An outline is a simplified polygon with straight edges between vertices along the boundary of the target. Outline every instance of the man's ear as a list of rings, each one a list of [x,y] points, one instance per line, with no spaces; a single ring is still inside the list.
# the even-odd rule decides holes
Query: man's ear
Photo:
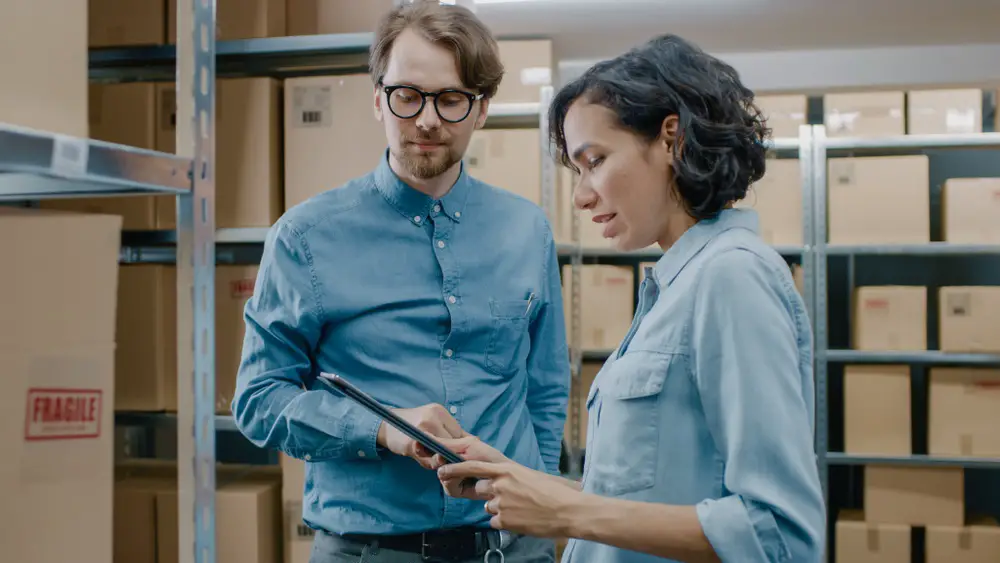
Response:
[[[374,89],[374,95],[373,108],[374,114],[377,120],[381,122],[383,118],[383,113],[381,91],[377,85]]]
[[[476,120],[475,129],[482,129],[484,126],[488,115],[488,111],[490,100],[483,97],[480,104],[480,112]]]

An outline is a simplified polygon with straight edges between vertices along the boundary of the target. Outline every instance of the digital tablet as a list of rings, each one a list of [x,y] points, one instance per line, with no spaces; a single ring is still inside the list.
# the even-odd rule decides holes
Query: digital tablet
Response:
[[[456,453],[442,445],[429,435],[403,419],[369,395],[365,393],[339,375],[326,373],[320,373],[320,378],[327,382],[342,392],[349,398],[355,401],[398,430],[423,446],[428,450],[443,457],[449,463],[460,463],[465,460]]]

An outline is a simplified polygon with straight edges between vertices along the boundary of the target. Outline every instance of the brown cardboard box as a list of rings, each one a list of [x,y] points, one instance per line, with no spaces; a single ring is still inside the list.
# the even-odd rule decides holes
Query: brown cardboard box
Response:
[[[982,132],[982,91],[978,89],[950,89],[946,90],[932,90],[912,91],[907,94],[908,110],[908,125],[907,130],[909,134],[972,134]]]
[[[1000,458],[1000,436],[997,432],[1000,423],[1000,370],[994,369],[959,368],[935,368],[930,371],[930,381],[928,422],[929,442],[928,450],[931,455],[950,457],[967,456],[989,458]]]
[[[95,48],[117,46],[156,45],[165,43],[166,17],[165,0],[88,0],[88,24],[89,46]]]
[[[529,129],[504,130],[499,129],[478,130],[474,133],[464,158],[469,174],[479,180],[517,194],[533,202],[537,205],[541,205],[541,140],[537,130]]]
[[[978,518],[967,527],[947,526],[938,526],[928,527],[926,531],[926,563],[994,563],[1000,560],[1000,527],[993,518]]]
[[[922,286],[864,286],[855,289],[854,298],[853,348],[857,350],[892,351],[914,351],[927,349],[927,288]]]
[[[940,350],[948,352],[958,352],[981,353],[1000,352],[1000,331],[995,330],[996,319],[1000,317],[1000,286],[970,286],[964,287],[955,286],[939,288],[939,331]]]
[[[581,408],[580,413],[580,431],[579,440],[575,445],[572,441],[572,435],[571,430],[573,422],[571,418],[571,412],[567,409],[567,417],[564,429],[564,442],[569,445],[574,445],[578,448],[582,448],[586,447],[587,432],[588,424],[588,413],[586,409],[586,400],[592,385],[603,364],[599,362],[583,362],[581,368],[580,381],[578,386],[574,381],[570,391],[575,396],[579,396]]]
[[[375,31],[379,18],[393,7],[393,0],[366,0],[362,3],[355,0],[287,0],[287,33],[291,36],[344,33],[369,33]]]
[[[803,222],[802,179],[798,159],[769,159],[766,164],[766,172],[763,178],[751,187],[744,199],[737,203],[737,207],[755,209],[759,216],[760,235],[765,242],[772,245],[803,245]]]
[[[948,242],[963,244],[1000,244],[1000,221],[996,221],[1000,214],[1000,178],[953,178],[945,181],[942,188],[943,214],[942,221],[943,239]]]
[[[89,124],[91,137],[95,139],[139,148],[152,150],[156,148],[156,107],[157,87],[150,83],[92,84],[89,91]],[[123,218],[123,230],[151,230],[173,228],[175,223],[174,212],[174,196],[127,196],[123,197],[105,197],[54,199],[43,200],[39,203],[42,208],[101,214],[118,215]]]
[[[800,126],[808,124],[807,114],[808,98],[804,95],[765,95],[756,97],[754,101],[764,114],[767,119],[767,124],[772,130],[771,134],[772,138],[798,138],[800,134],[799,130]]]
[[[805,287],[804,268],[799,264],[791,264],[791,270],[794,284],[800,295],[805,296]]]
[[[216,0],[216,40],[230,40],[275,37],[280,37],[286,35],[286,0]],[[168,24],[166,42],[175,45],[177,36],[176,24],[177,0],[168,0],[167,17]]]
[[[495,104],[540,102],[541,87],[551,85],[553,64],[552,43],[550,39],[531,39],[529,40],[498,40],[499,53],[505,69],[504,77],[492,102]]]
[[[156,500],[158,493],[177,490],[177,480],[146,478],[133,478],[116,482],[114,490],[114,561],[121,561],[131,563],[157,563],[156,543],[157,521]]]
[[[373,115],[374,88],[368,75],[350,75],[296,78],[285,80],[285,151],[285,209],[290,208],[321,192],[341,186],[349,180],[365,175],[375,169],[384,157],[387,144],[383,126]]]
[[[629,330],[634,313],[633,268],[625,266],[597,265],[582,265],[581,270],[581,345],[583,350],[604,350],[616,348]],[[564,302],[569,303],[572,289],[571,278],[571,266],[565,265],[563,271]],[[565,310],[565,321],[570,341],[571,308],[567,306]]]
[[[291,457],[281,453],[280,462],[282,477],[282,493],[284,542],[285,546],[284,554],[286,563],[308,563],[315,532],[302,521],[302,503],[303,499],[305,462]]]
[[[836,563],[911,563],[911,527],[903,524],[876,524],[865,522],[863,512],[846,510],[840,512],[836,523],[835,540]]]
[[[217,485],[215,525],[216,537],[216,562],[221,563],[278,563],[282,560],[281,545],[281,535],[280,488],[278,482],[259,479],[249,479],[227,483],[221,482]],[[178,503],[176,491],[164,491],[157,494],[157,549],[159,561],[177,561],[179,556],[178,535]]]
[[[215,218],[217,228],[269,227],[280,217],[282,210],[282,198],[280,164],[280,82],[267,78],[239,78],[217,80],[216,144],[217,148]],[[173,86],[161,86],[161,98],[157,150],[170,153],[176,152],[175,108]],[[170,205],[171,213],[175,213],[175,202],[171,198]]]
[[[119,385],[123,387],[117,398],[118,410],[162,410],[173,411],[177,410],[175,353],[176,347],[176,269],[172,266],[150,265],[122,267],[122,306],[118,328],[125,341],[118,347]],[[244,332],[243,307],[252,294],[258,266],[225,265],[216,267],[216,381],[216,413],[229,415],[240,360]]]
[[[831,137],[879,137],[905,134],[904,109],[904,93],[900,91],[887,92],[839,93],[824,95],[825,124],[827,128],[827,135]]]
[[[87,110],[88,83],[87,2],[83,0],[15,0],[0,2],[0,69],[3,85],[0,89],[0,123],[82,138],[88,137]]]
[[[914,526],[964,526],[964,469],[960,467],[914,467],[869,465],[865,467],[864,504],[866,521],[870,523],[893,524],[906,524]]]
[[[909,366],[850,365],[844,367],[844,389],[845,453],[861,455],[908,455],[912,452],[911,443],[911,387]]]
[[[929,179],[929,161],[926,155],[910,156],[843,158],[830,159],[828,164],[829,240],[830,244],[919,244],[930,242]],[[885,209],[892,209],[893,213],[886,213]]]
[[[121,218],[113,216],[86,215],[0,207],[0,260],[7,275],[0,276],[0,306],[4,321],[0,326],[0,443],[6,458],[0,465],[0,493],[4,500],[0,508],[0,543],[5,561],[32,563],[71,561],[78,563],[108,563],[113,555],[113,412],[116,291]]]

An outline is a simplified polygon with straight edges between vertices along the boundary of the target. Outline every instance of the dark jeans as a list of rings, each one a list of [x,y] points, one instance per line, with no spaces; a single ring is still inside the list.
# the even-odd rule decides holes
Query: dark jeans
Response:
[[[317,531],[314,540],[309,563],[425,563],[420,554],[388,550],[375,545],[350,541],[333,534]],[[514,541],[503,550],[503,563],[555,563],[555,543],[551,540],[526,536],[516,536]],[[492,556],[485,562],[483,555],[457,563],[501,563],[500,557]]]

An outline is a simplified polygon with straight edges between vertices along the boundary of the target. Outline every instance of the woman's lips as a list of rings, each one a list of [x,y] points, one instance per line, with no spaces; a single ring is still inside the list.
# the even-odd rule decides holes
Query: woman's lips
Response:
[[[603,224],[602,236],[605,238],[611,238],[614,234],[612,229],[613,225],[612,221],[618,215],[615,213],[608,213],[593,216],[592,221],[599,224]]]

